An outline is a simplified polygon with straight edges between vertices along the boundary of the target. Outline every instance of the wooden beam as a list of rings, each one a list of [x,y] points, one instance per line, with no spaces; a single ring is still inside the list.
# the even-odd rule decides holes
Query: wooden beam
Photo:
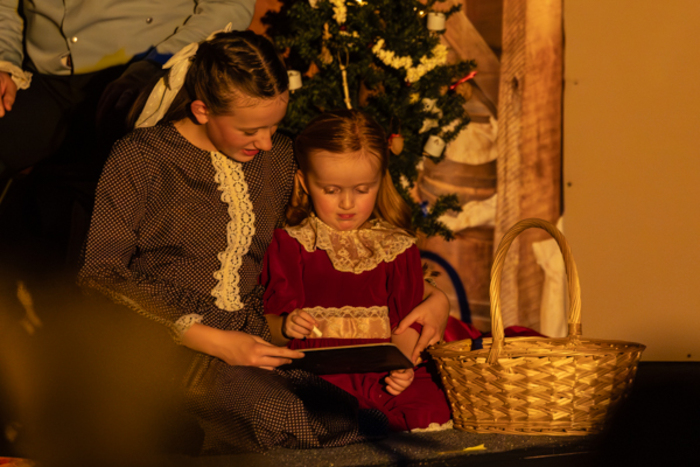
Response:
[[[505,232],[518,220],[529,217],[539,217],[555,224],[561,213],[561,195],[562,63],[562,0],[504,0],[503,45],[499,99],[498,172],[497,192],[498,198],[495,239],[497,244]],[[505,326],[518,324],[537,328],[544,276],[534,257],[531,243],[548,238],[542,231],[525,231],[512,246],[502,274],[502,311]]]

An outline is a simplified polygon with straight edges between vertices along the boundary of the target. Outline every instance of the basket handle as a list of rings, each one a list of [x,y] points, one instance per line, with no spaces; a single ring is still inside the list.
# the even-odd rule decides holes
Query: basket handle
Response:
[[[575,344],[581,335],[581,312],[580,287],[577,269],[569,246],[563,234],[553,225],[545,220],[534,218],[528,218],[518,222],[506,232],[498,246],[491,271],[490,294],[493,343],[487,361],[492,364],[496,362],[504,345],[504,335],[502,315],[500,301],[501,277],[508,249],[517,236],[523,231],[530,228],[539,228],[549,233],[557,242],[564,258],[568,282],[569,308],[568,317],[568,340]]]

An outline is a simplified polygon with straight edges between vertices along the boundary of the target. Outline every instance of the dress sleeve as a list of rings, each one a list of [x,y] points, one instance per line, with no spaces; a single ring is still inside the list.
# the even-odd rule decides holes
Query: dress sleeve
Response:
[[[183,333],[193,324],[200,322],[222,329],[242,329],[246,319],[239,313],[232,313],[221,310],[214,304],[214,297],[177,285],[165,278],[134,270],[130,267],[133,259],[138,250],[139,233],[149,196],[149,189],[157,171],[143,154],[137,141],[125,139],[115,145],[102,173],[97,189],[95,206],[87,241],[83,264],[78,276],[78,281],[81,286],[97,289],[116,302],[123,304],[168,327],[178,343]]]
[[[398,255],[388,268],[388,282],[389,298],[388,303],[390,319],[392,329],[422,301],[424,289],[422,265],[418,248],[414,245]],[[414,322],[410,327],[414,329],[420,334],[423,326]]]
[[[264,313],[279,315],[291,312],[295,309],[303,307],[305,300],[303,281],[303,265],[301,251],[301,245],[287,234],[283,229],[277,229],[274,234],[272,242],[266,252],[262,270],[259,280],[260,285],[265,286],[265,292],[263,298]]]

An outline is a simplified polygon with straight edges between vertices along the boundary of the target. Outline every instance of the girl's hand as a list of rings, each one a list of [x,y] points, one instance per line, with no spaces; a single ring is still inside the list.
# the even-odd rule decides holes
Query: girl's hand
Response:
[[[397,395],[404,391],[412,382],[414,377],[414,373],[413,369],[405,369],[403,370],[393,370],[385,379],[387,392],[393,395]]]
[[[225,334],[219,343],[220,352],[219,357],[230,365],[254,366],[270,370],[278,366],[289,363],[295,358],[301,358],[305,355],[300,352],[285,348],[276,346],[268,342],[257,336],[238,331],[221,331]]]
[[[420,361],[420,355],[428,346],[440,341],[447,325],[449,315],[450,307],[449,301],[442,290],[425,283],[426,298],[404,318],[393,332],[395,334],[401,334],[415,322],[419,323],[423,326],[421,334],[415,346],[410,360],[416,364]]]
[[[213,328],[200,324],[194,324],[182,337],[183,344],[192,349],[219,358],[228,364],[234,366],[254,366],[270,370],[278,366],[289,363],[294,359],[304,357],[303,353],[274,345],[257,336],[238,331],[226,331]]]
[[[293,338],[302,339],[311,335],[313,330],[316,325],[316,322],[311,315],[304,311],[299,309],[296,309],[285,317],[282,330],[284,337],[289,339]]]

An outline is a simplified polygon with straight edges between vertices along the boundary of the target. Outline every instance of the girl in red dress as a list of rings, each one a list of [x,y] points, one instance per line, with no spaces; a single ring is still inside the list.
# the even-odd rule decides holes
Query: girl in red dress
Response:
[[[265,286],[264,307],[274,342],[295,349],[327,347],[386,342],[393,342],[410,358],[422,328],[417,324],[399,334],[391,333],[398,324],[423,298],[423,276],[419,252],[410,229],[410,209],[395,189],[388,171],[389,154],[386,135],[381,127],[360,111],[345,110],[325,113],[318,117],[295,139],[295,151],[299,164],[292,204],[287,213],[287,226],[274,232],[273,241],[266,253],[260,283]],[[379,409],[388,417],[390,428],[400,431],[422,428],[439,428],[450,421],[450,412],[446,396],[417,358],[415,368],[382,373],[326,375],[322,377],[355,396],[362,407]]]

